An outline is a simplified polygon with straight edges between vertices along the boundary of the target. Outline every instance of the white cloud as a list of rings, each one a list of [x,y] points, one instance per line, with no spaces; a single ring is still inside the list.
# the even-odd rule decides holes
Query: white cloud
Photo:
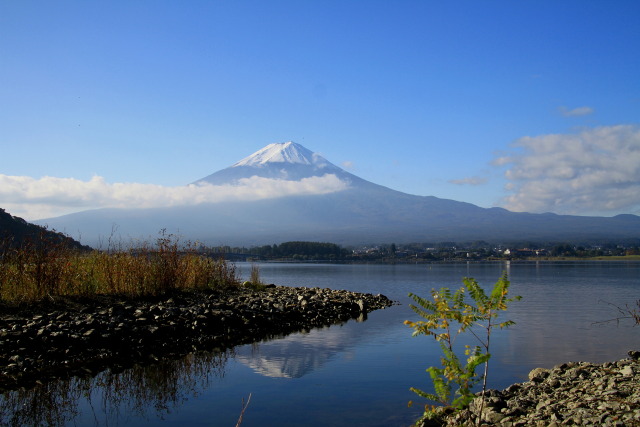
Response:
[[[510,165],[504,176],[510,181],[505,188],[514,193],[505,199],[505,207],[511,210],[518,211],[608,215],[620,213],[640,213],[640,128],[632,125],[619,125],[585,129],[573,134],[554,134],[521,138],[513,144],[518,152],[495,160],[494,165]]]
[[[460,185],[467,185],[476,186],[485,184],[487,182],[487,178],[479,177],[475,176],[477,177],[469,177],[461,179],[449,180],[448,182],[453,184]]]
[[[66,178],[45,177],[37,179],[23,176],[10,176],[0,174],[0,193],[1,207],[13,215],[22,217],[29,220],[41,219],[89,209],[102,208],[141,208],[164,207],[239,200],[253,200],[286,196],[330,193],[346,189],[349,185],[332,174],[293,181],[256,177],[241,179],[237,185],[194,184],[186,186],[169,187],[151,184],[129,183],[107,183],[101,176],[95,176],[88,181]]]
[[[354,165],[355,164],[351,161],[345,161],[341,163],[342,167],[346,169],[353,169]]]
[[[590,107],[586,106],[578,107],[573,109],[569,109],[564,106],[562,106],[558,109],[562,115],[566,117],[573,117],[589,115],[594,113],[594,109]]]

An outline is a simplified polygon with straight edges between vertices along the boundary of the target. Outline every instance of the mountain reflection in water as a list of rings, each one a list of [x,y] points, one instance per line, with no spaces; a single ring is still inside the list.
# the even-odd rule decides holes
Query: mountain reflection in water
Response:
[[[344,328],[340,325],[334,325],[321,328],[313,329],[305,332],[295,333],[280,339],[255,344],[238,348],[233,358],[252,369],[257,373],[268,377],[287,378],[299,378],[321,367],[339,353],[348,351],[349,347],[353,347],[362,339],[363,335],[352,328]],[[364,313],[357,321],[361,322],[367,319]]]
[[[32,389],[11,391],[0,395],[0,426],[21,426],[36,425],[59,426],[69,424],[75,424],[74,420],[82,413],[87,417],[93,419],[95,425],[105,425],[118,424],[118,417],[131,415],[144,418],[154,416],[160,418],[210,386],[211,378],[223,378],[225,365],[233,353],[227,352],[192,354],[178,360],[165,360],[149,366],[136,366],[118,373],[108,371],[104,371],[94,377],[79,378],[74,377],[38,385]],[[90,408],[91,414],[86,414],[86,408]]]
[[[364,338],[352,327],[343,327],[354,320],[339,324],[307,330],[285,336],[274,336],[270,339],[221,352],[199,352],[174,360],[162,360],[155,364],[130,368],[120,372],[104,371],[95,376],[65,378],[41,384],[33,388],[10,391],[0,395],[0,426],[13,426],[44,425],[51,426],[80,425],[109,425],[130,424],[133,418],[140,420],[152,418],[160,420],[186,403],[190,398],[194,398],[210,389],[225,376],[225,370],[231,358],[264,376],[284,378],[299,378],[321,367],[339,353],[347,352]],[[364,322],[367,317],[363,312],[354,322]]]

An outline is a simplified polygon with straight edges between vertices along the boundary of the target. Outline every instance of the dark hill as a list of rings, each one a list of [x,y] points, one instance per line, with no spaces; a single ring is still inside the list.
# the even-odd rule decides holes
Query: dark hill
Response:
[[[0,246],[5,247],[20,247],[26,244],[34,244],[42,242],[46,244],[57,245],[62,245],[75,250],[91,250],[91,248],[82,244],[68,236],[58,232],[46,229],[45,227],[29,223],[23,219],[9,214],[4,209],[0,208]]]

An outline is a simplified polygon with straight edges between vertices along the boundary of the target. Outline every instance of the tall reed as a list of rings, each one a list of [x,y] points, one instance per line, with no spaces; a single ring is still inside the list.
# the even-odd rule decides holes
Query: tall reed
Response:
[[[223,289],[238,285],[239,281],[234,265],[220,258],[213,258],[198,252],[196,244],[181,244],[178,237],[166,233],[163,229],[154,245],[145,242],[125,248],[110,241],[107,250],[96,250],[87,253],[73,250],[61,243],[53,243],[40,236],[18,246],[0,241],[0,299],[9,302],[28,302],[56,296],[89,296],[103,294],[115,294],[129,296],[155,295],[178,289]]]

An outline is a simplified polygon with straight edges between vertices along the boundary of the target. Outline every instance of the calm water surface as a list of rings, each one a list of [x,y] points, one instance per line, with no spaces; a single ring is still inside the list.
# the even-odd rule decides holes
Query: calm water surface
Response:
[[[39,423],[45,425],[160,425],[233,426],[238,419],[243,401],[252,395],[242,426],[408,426],[422,413],[420,404],[408,409],[407,402],[421,400],[407,389],[412,386],[429,390],[430,381],[425,368],[439,364],[439,346],[425,337],[411,337],[411,331],[402,321],[417,318],[409,307],[408,292],[427,296],[432,288],[461,286],[461,277],[473,277],[488,288],[506,271],[511,281],[511,294],[523,296],[522,301],[512,303],[507,317],[515,321],[517,325],[493,334],[489,382],[491,388],[504,388],[512,383],[526,380],[527,373],[535,367],[549,367],[568,361],[602,362],[626,357],[627,350],[640,348],[640,330],[627,323],[593,324],[616,316],[611,304],[623,306],[640,299],[640,262],[531,262],[453,263],[411,265],[259,264],[263,281],[283,285],[330,288],[384,294],[401,304],[371,313],[365,322],[354,321],[236,348],[229,352],[196,355],[150,367],[133,369],[114,376],[106,372],[92,379],[75,379],[47,385],[37,390],[6,394],[0,403],[0,421],[20,425]],[[249,277],[250,264],[237,264],[242,276]]]

